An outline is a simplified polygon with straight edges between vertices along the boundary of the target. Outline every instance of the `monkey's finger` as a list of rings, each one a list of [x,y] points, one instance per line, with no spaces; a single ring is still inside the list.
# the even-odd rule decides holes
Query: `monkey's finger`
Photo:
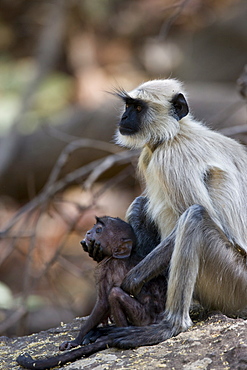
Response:
[[[59,349],[61,351],[70,350],[68,349],[74,348],[80,345],[80,343],[79,343],[74,340],[75,341],[66,341],[60,344]]]
[[[65,351],[67,348],[68,341],[64,342],[59,345],[59,350],[61,351]]]
[[[92,343],[97,341],[97,339],[103,337],[101,336],[106,336],[110,333],[111,333],[114,327],[116,326],[110,325],[107,326],[101,327],[97,327],[91,330],[85,335],[81,344],[84,345]]]
[[[88,247],[85,240],[83,240],[79,243],[81,244],[84,251],[87,252],[88,252]]]
[[[91,330],[84,336],[84,337],[81,344],[84,345],[86,345],[90,343],[95,342],[101,335],[100,331],[96,328]]]
[[[90,257],[93,258],[94,251],[95,245],[95,240],[93,240],[89,243],[91,244],[88,244],[88,252]]]
[[[94,247],[93,254],[93,259],[98,262],[100,262],[104,257],[103,250],[100,242],[96,242]]]

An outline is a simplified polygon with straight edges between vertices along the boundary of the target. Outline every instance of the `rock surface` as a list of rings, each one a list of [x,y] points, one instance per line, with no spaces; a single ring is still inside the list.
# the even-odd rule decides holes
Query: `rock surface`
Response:
[[[173,369],[177,370],[216,369],[247,370],[247,320],[239,319],[232,319],[220,314],[214,314],[205,321],[198,323],[186,332],[182,333],[177,336],[157,345],[148,347],[141,347],[134,350],[126,350],[108,349],[86,358],[81,359],[73,363],[65,365],[63,368],[67,370],[94,369],[100,370],[107,369],[130,369],[134,370],[139,369]],[[57,328],[24,337],[14,338],[0,337],[0,370],[12,370],[23,369],[16,364],[15,360],[18,355],[23,352],[27,352],[36,358],[46,356],[54,355],[58,353],[58,345],[63,341],[74,337],[81,323],[81,319],[75,319],[72,323],[61,326]]]

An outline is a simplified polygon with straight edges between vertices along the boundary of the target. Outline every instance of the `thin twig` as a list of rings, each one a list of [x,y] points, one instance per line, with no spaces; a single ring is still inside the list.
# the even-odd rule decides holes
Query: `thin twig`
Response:
[[[64,236],[63,240],[58,247],[55,252],[51,259],[45,263],[43,270],[36,276],[36,280],[38,280],[44,276],[45,275],[46,275],[51,266],[55,263],[60,253],[64,247],[68,239],[70,233],[75,229],[76,225],[81,217],[81,214],[78,214],[74,221],[73,219],[69,226],[65,236]]]
[[[92,269],[91,267],[87,270],[79,268],[74,264],[69,261],[62,256],[60,254],[58,257],[58,262],[64,270],[65,270],[77,278],[82,278],[82,277],[87,275],[88,273],[92,271]]]
[[[115,160],[114,156],[108,156],[100,165],[94,168],[94,169],[89,176],[84,182],[84,189],[88,190],[89,189],[92,187],[93,183],[95,183],[100,176],[110,168],[112,167],[115,162]],[[134,152],[129,152],[130,154],[129,159],[128,157],[127,164],[132,158],[136,157],[138,152],[136,151]],[[122,165],[124,163],[123,161]]]
[[[28,253],[27,254],[26,264],[24,273],[23,282],[23,286],[21,300],[21,306],[26,307],[27,305],[27,300],[30,295],[33,288],[34,282],[32,278],[32,273],[33,259],[34,251],[37,246],[36,241],[36,230],[38,225],[38,221],[45,208],[45,204],[44,203],[37,215],[36,214],[33,220],[34,224],[33,235],[30,240]],[[25,331],[27,320],[27,315],[23,315],[22,320],[19,326],[20,334],[24,333]],[[27,214],[27,219],[31,217],[32,213]]]
[[[130,165],[119,173],[103,184],[103,186],[93,194],[93,203],[95,204],[105,191],[110,189],[120,183],[128,176],[135,173],[132,165]]]
[[[97,149],[111,153],[115,153],[119,152],[119,148],[114,144],[109,143],[104,141],[88,138],[82,138],[78,136],[72,135],[62,131],[56,127],[47,124],[43,126],[42,126],[48,133],[49,135],[69,144],[73,142],[81,141],[81,147],[84,148],[88,148]],[[87,119],[86,120],[87,124],[90,124],[91,119],[89,118]]]
[[[7,330],[8,329],[16,324],[27,312],[27,311],[26,307],[22,306],[19,306],[7,319],[0,323],[0,334],[5,333]]]
[[[185,0],[175,5],[174,3],[175,10],[174,14],[166,20],[163,24],[159,33],[158,38],[160,40],[165,39],[170,29],[175,22],[179,17],[181,14],[183,10],[190,1],[191,0]]]
[[[57,161],[51,173],[45,186],[45,188],[47,188],[53,183],[56,181],[61,170],[66,163],[71,153],[81,148],[87,148],[98,149],[104,151],[108,153],[114,153],[112,154],[119,152],[119,151],[115,145],[106,143],[102,141],[87,139],[79,139],[70,143],[64,148]]]

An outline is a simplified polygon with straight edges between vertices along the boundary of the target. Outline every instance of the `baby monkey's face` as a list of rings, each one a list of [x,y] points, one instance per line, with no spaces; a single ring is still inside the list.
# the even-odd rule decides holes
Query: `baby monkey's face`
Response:
[[[89,252],[89,255],[94,255],[98,250],[102,256],[107,257],[111,256],[115,258],[129,258],[132,248],[135,243],[135,236],[132,228],[130,225],[119,218],[116,218],[108,216],[102,217],[96,217],[96,223],[91,230],[87,231],[85,238],[81,243],[83,247],[83,249]]]
[[[115,231],[113,226],[112,224],[110,228],[108,224],[108,226],[99,219],[98,218],[96,224],[91,228],[93,229],[88,230],[83,241],[87,246],[89,248],[93,246],[98,247],[100,247],[101,253],[103,253],[105,257],[106,256],[112,256],[112,248],[113,244],[112,242],[114,238]]]

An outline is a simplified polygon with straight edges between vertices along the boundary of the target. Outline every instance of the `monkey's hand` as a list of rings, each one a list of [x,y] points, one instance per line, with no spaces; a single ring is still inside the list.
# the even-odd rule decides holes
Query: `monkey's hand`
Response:
[[[91,258],[97,262],[99,262],[103,260],[105,256],[103,253],[103,250],[101,246],[100,242],[96,242],[95,240],[91,240],[90,242],[87,240],[82,240],[81,243],[83,250],[88,253]]]
[[[85,239],[84,239],[79,243],[81,244],[84,251],[88,253],[89,252],[88,247],[88,246]]]
[[[137,296],[138,294],[141,290],[144,283],[144,282],[140,277],[137,270],[134,268],[128,272],[125,277],[121,285],[121,288],[126,292],[131,295]]]

